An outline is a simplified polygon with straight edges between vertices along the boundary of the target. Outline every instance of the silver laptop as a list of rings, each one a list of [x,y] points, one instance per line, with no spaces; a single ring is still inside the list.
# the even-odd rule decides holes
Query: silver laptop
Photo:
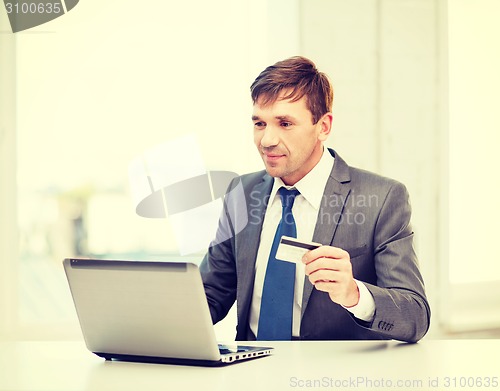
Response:
[[[198,267],[191,263],[178,263],[154,261],[137,261],[82,259],[68,258],[63,263],[87,348],[95,354],[108,360],[118,360],[195,365],[221,365],[265,356],[271,354],[272,348],[262,347],[221,345],[217,344],[207,301]]]

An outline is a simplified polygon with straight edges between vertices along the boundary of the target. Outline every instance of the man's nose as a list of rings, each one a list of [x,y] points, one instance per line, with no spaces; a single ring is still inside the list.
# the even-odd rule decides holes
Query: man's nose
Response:
[[[276,127],[268,125],[264,130],[264,134],[260,142],[261,146],[265,148],[267,148],[275,146],[279,144],[279,138],[278,129],[276,129]]]

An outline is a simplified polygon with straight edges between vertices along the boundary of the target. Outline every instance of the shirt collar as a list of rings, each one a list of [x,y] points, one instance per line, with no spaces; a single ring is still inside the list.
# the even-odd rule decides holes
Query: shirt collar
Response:
[[[311,205],[314,209],[319,210],[324,190],[334,164],[334,158],[325,147],[324,147],[321,159],[311,171],[293,186],[286,186],[280,177],[275,177],[273,187],[270,196],[270,205],[275,201],[276,195],[280,187],[284,187],[288,189],[296,188],[300,193]]]

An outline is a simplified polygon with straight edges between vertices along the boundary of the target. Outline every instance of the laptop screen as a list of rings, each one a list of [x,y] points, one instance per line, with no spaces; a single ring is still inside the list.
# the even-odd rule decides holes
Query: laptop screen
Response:
[[[201,278],[198,268],[195,264],[183,263],[140,261],[122,261],[87,259],[65,259],[64,265],[85,341],[89,350],[96,353],[104,353],[206,360],[219,360],[220,356]]]

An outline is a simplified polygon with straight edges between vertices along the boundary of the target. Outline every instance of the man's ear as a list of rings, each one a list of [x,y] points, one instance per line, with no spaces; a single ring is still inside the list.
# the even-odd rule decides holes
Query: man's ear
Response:
[[[319,130],[318,139],[323,142],[327,139],[330,134],[332,126],[333,118],[332,112],[328,112],[321,117],[317,124],[320,128]]]

